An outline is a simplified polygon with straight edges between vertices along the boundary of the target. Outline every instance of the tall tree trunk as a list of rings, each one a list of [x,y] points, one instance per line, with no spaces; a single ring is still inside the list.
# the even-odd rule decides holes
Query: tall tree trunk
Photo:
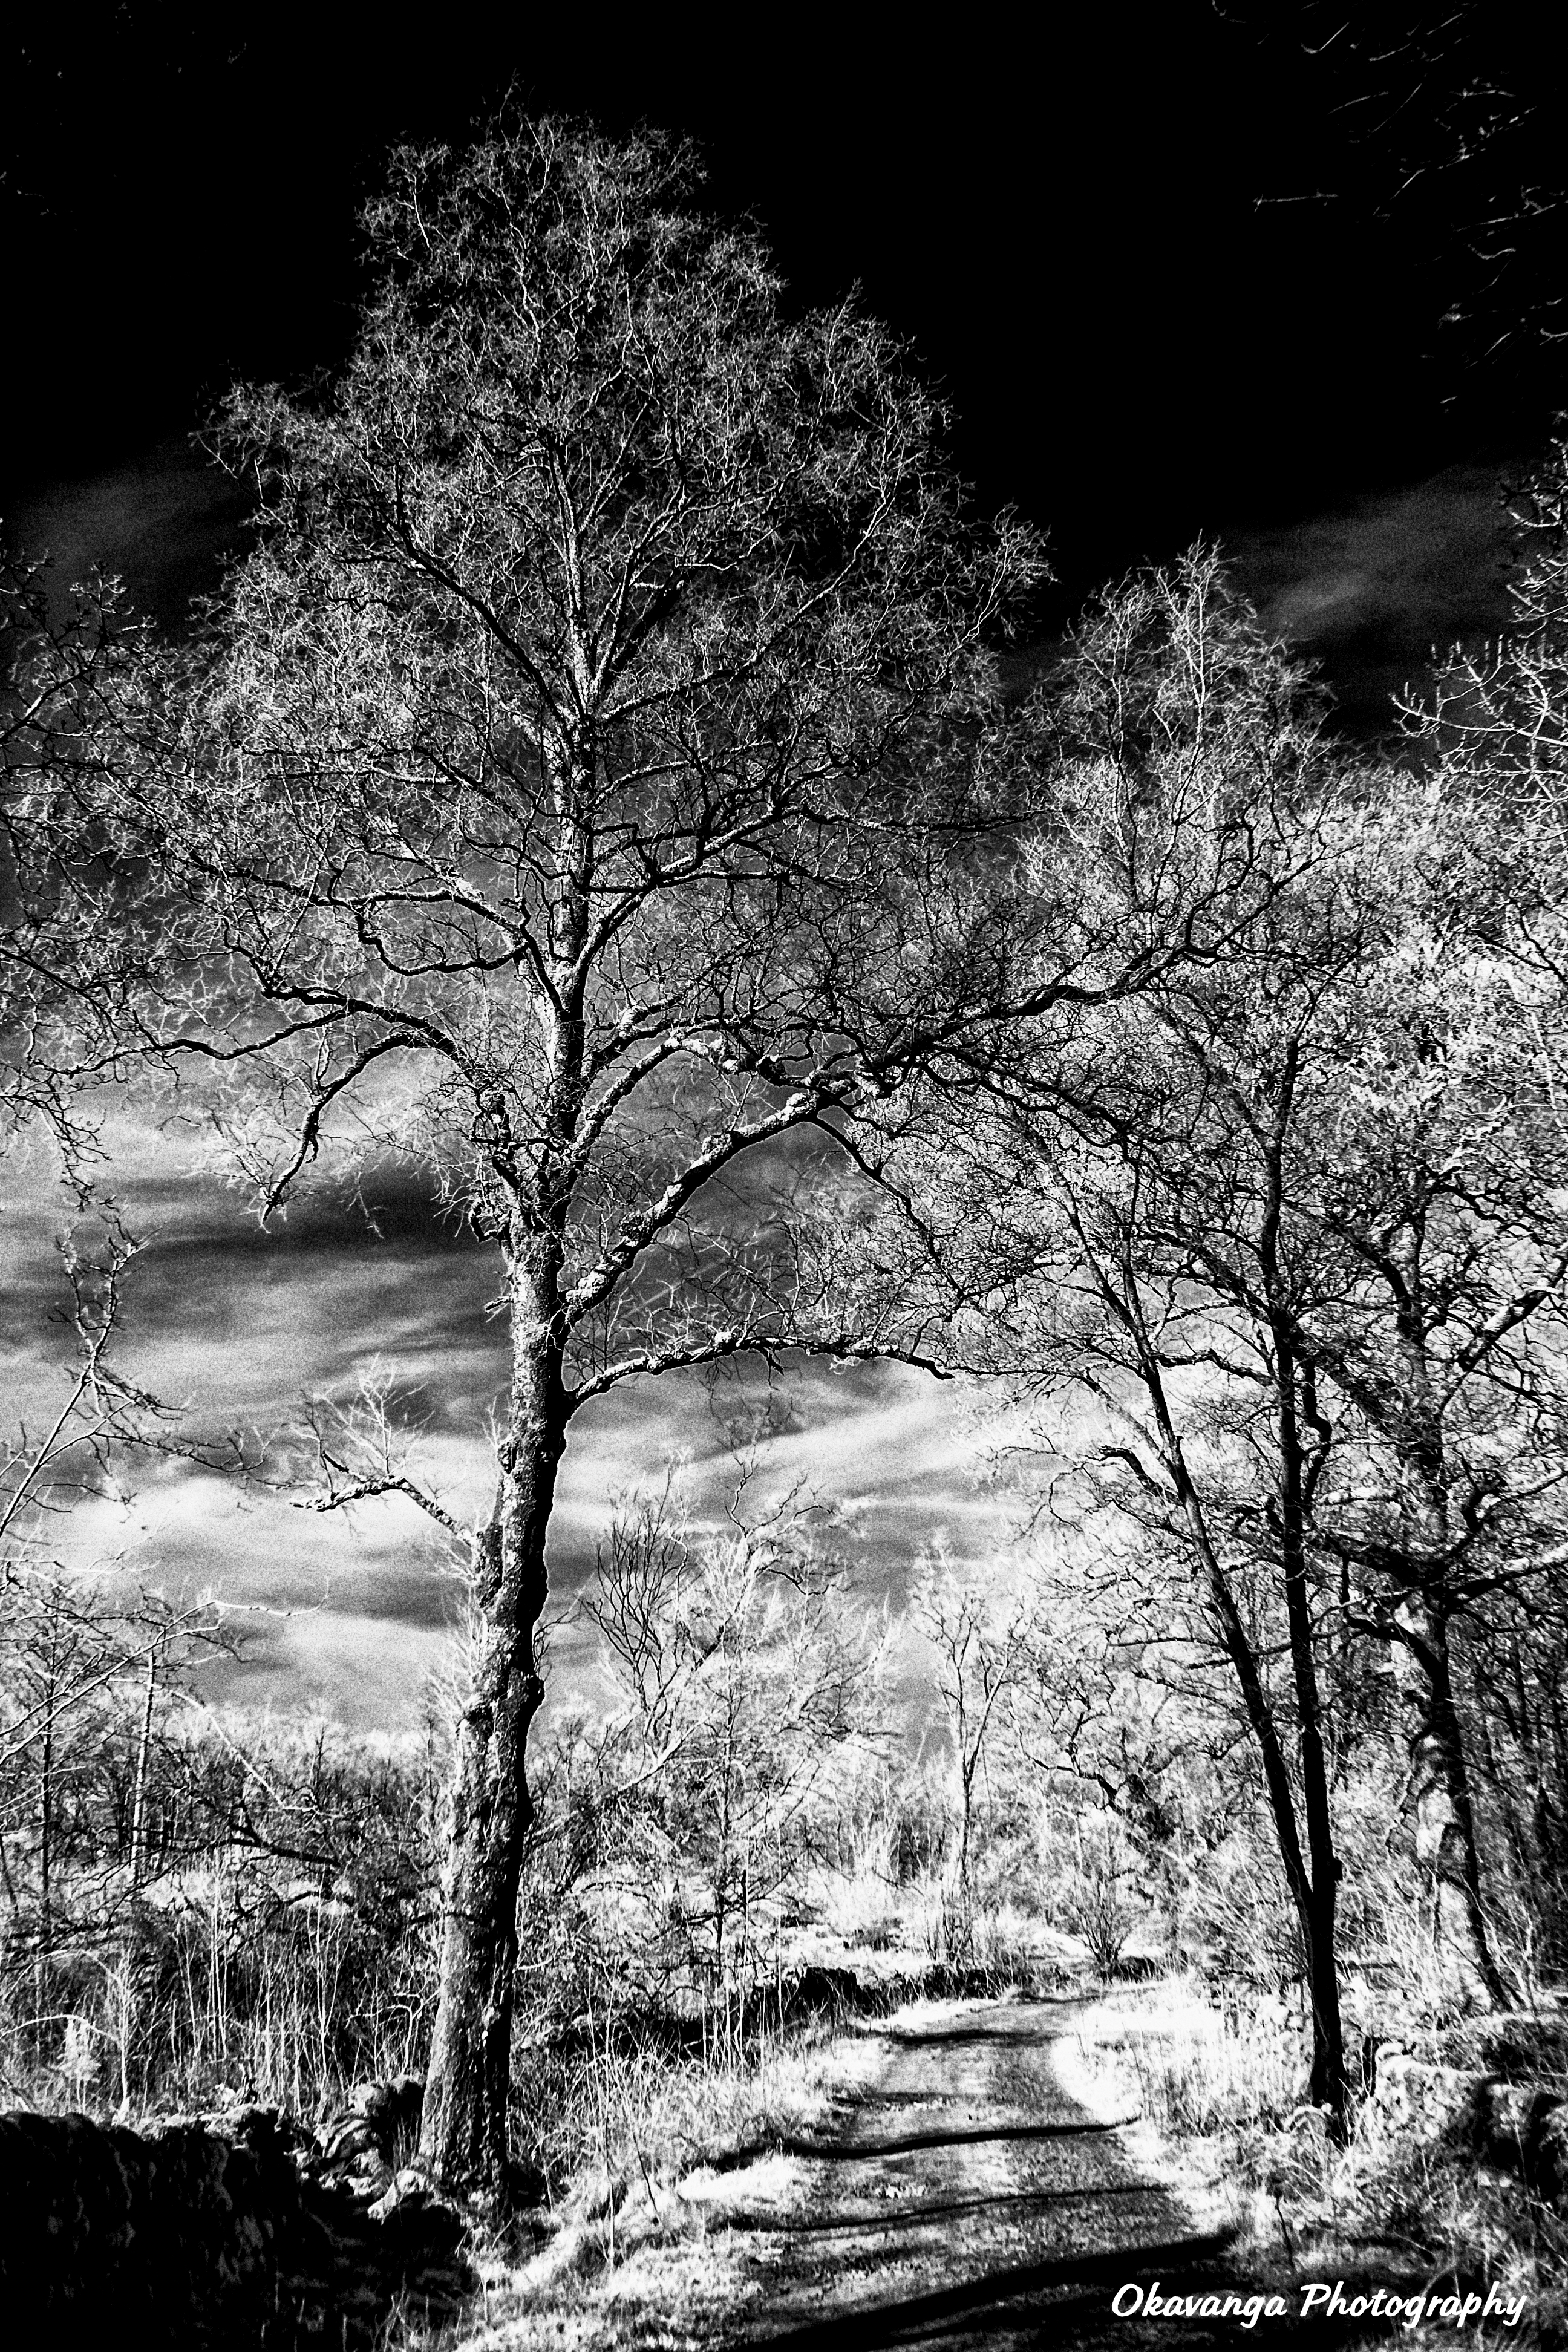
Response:
[[[528,1728],[544,1694],[535,1661],[534,1630],[546,1599],[545,1540],[567,1423],[553,1266],[527,1247],[512,1251],[510,1283],[513,1339],[513,1376],[509,1421],[499,1452],[500,1479],[492,1517],[476,1538],[473,1562],[471,1690],[458,1726],[442,1897],[442,1939],[438,2002],[427,2075],[420,2157],[434,2176],[448,2186],[505,2195],[508,2178],[508,2116],[519,1887],[526,1836],[532,1816],[525,1768]]]
[[[1282,1551],[1289,1636],[1299,1723],[1300,1765],[1308,1866],[1301,1920],[1311,2011],[1310,2097],[1313,2105],[1328,2109],[1334,2137],[1342,2137],[1348,2099],[1338,1969],[1336,1915],[1341,1866],[1334,1844],[1307,1568],[1306,1541],[1309,1478],[1296,1398],[1297,1365],[1283,1324],[1276,1331]]]
[[[1297,1714],[1300,1781],[1307,1865],[1298,1901],[1311,2012],[1309,2097],[1327,2111],[1334,2137],[1344,2134],[1347,2097],[1336,1932],[1337,1898],[1341,1867],[1334,1844],[1309,1578],[1307,1532],[1314,1494],[1331,1443],[1331,1428],[1317,1408],[1313,1370],[1299,1358],[1293,1307],[1279,1255],[1285,1204],[1285,1153],[1299,1071],[1299,1054],[1293,1042],[1284,1056],[1275,1118],[1266,1157],[1267,1188],[1258,1245],[1273,1358],[1280,1563]]]
[[[1410,1758],[1409,1796],[1417,1862],[1429,1876],[1441,1960],[1472,2006],[1502,2006],[1507,1999],[1491,1949],[1481,1898],[1479,1861],[1465,1742],[1455,1701],[1447,1637],[1450,1524],[1444,1422],[1427,1347],[1421,1228],[1413,1219],[1389,1254],[1394,1278],[1396,1353],[1400,1374],[1397,1409],[1382,1422],[1398,1468],[1406,1564],[1393,1604],[1394,1662],[1405,1714]]]
[[[1327,2109],[1336,2137],[1344,2130],[1346,2095],[1342,2027],[1338,1979],[1336,1919],[1339,1864],[1333,1849],[1306,1574],[1305,1537],[1310,1479],[1304,1455],[1296,1393],[1297,1364],[1287,1319],[1279,1310],[1269,1318],[1275,1342],[1280,1517],[1279,1532],[1292,1663],[1301,1728],[1301,1776],[1307,1843],[1304,1850],[1285,1748],[1259,1663],[1209,1529],[1208,1519],[1177,1433],[1158,1360],[1147,1345],[1141,1346],[1141,1370],[1179,1507],[1204,1570],[1219,1639],[1236,1674],[1250,1728],[1258,1748],[1281,1864],[1298,1923],[1311,2011],[1310,2097]],[[1266,1276],[1274,1282],[1278,1213],[1263,1237]]]
[[[1394,1612],[1395,1671],[1406,1719],[1410,1760],[1409,1797],[1417,1862],[1428,1879],[1441,1957],[1461,1996],[1472,2006],[1503,2007],[1507,1996],[1490,1944],[1482,1899],[1478,1845],[1467,1754],[1454,1693],[1446,1609],[1441,1591],[1417,1583],[1400,1596]]]
[[[54,1806],[54,1694],[51,1686],[43,1739],[40,1779],[40,1828],[39,1851],[40,1907],[40,1948],[47,1952],[52,1945],[52,1834]]]
[[[564,1369],[568,1326],[562,1276],[574,1181],[573,1148],[584,1097],[584,951],[588,924],[593,839],[580,812],[594,805],[594,776],[563,740],[551,741],[544,756],[558,824],[550,919],[550,988],[537,1002],[548,1071],[535,1146],[519,1142],[503,1091],[488,1091],[483,1102],[494,1169],[513,1203],[505,1247],[512,1357],[509,1419],[498,1454],[500,1475],[493,1517],[475,1540],[471,1692],[458,1727],[445,1874],[440,1984],[426,2092],[420,2157],[440,2181],[506,2197],[509,2175],[508,2126],[519,1889],[525,1841],[533,1814],[525,1773],[527,1732],[543,1697],[533,1637],[547,1595],[546,1539],[571,1410]],[[586,653],[579,647],[578,676],[586,678]]]
[[[1330,2108],[1338,2132],[1344,2112],[1344,2071],[1335,1934],[1337,1865],[1331,1844],[1321,1741],[1317,1744],[1318,1789],[1307,1792],[1308,1850],[1303,1853],[1286,1753],[1261,1667],[1209,1530],[1208,1521],[1172,1417],[1161,1371],[1152,1355],[1145,1355],[1142,1369],[1181,1513],[1204,1570],[1218,1637],[1237,1675],[1248,1723],[1258,1750],[1282,1869],[1300,1927],[1312,2010],[1311,2097]]]
[[[149,1646],[144,1702],[137,1754],[131,1832],[131,1864],[132,1890],[140,1889],[146,1873],[148,1778],[156,1694],[157,1664],[163,1639],[156,1637]]]

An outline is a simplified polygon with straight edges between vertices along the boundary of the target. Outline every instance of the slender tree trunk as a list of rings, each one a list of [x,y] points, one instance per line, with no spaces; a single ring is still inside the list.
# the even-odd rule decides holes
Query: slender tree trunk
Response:
[[[1309,2095],[1313,2105],[1327,2109],[1334,2137],[1344,2135],[1347,2096],[1336,1934],[1337,1900],[1341,1866],[1334,1844],[1309,1579],[1307,1531],[1312,1498],[1331,1440],[1328,1425],[1316,1412],[1310,1370],[1299,1360],[1290,1297],[1279,1259],[1285,1199],[1284,1156],[1300,1063],[1293,1044],[1285,1056],[1275,1122],[1267,1158],[1268,1183],[1258,1244],[1273,1358],[1280,1559],[1298,1723],[1299,1760],[1307,1864],[1299,1901],[1311,2017]],[[1310,1448],[1304,1435],[1304,1415],[1317,1443]]]
[[[40,1948],[47,1952],[52,1948],[52,1890],[54,1788],[54,1724],[53,1693],[51,1689],[42,1748],[40,1780],[40,1831],[39,1852],[40,1891]]]
[[[1314,2104],[1328,2106],[1336,2136],[1344,2129],[1345,2095],[1342,2020],[1339,1995],[1336,1922],[1338,1863],[1333,1849],[1303,1573],[1288,1580],[1293,1665],[1305,1666],[1305,1685],[1310,1703],[1310,1738],[1303,1737],[1303,1792],[1307,1845],[1304,1853],[1286,1755],[1259,1664],[1210,1534],[1205,1512],[1188,1469],[1156,1362],[1145,1357],[1142,1371],[1181,1510],[1205,1572],[1219,1637],[1237,1678],[1250,1729],[1258,1749],[1278,1847],[1300,1934],[1313,2020],[1309,2093]],[[1300,1540],[1304,1509],[1300,1443],[1293,1454],[1293,1469],[1281,1483],[1297,1533],[1296,1560],[1304,1569]],[[1299,1703],[1303,1679],[1298,1671]]]
[[[490,1091],[483,1102],[494,1169],[514,1202],[505,1249],[512,1358],[509,1420],[498,1454],[500,1475],[493,1517],[475,1540],[471,1695],[459,1722],[444,1884],[440,1987],[427,2075],[420,2156],[439,2180],[505,2199],[509,2179],[508,2129],[518,1902],[524,1844],[533,1814],[526,1778],[527,1733],[543,1697],[533,1637],[547,1595],[546,1539],[572,1405],[564,1379],[568,1322],[562,1277],[575,1176],[573,1149],[584,1097],[584,954],[592,875],[592,835],[580,812],[595,804],[594,774],[563,739],[544,747],[557,826],[550,916],[550,986],[537,1002],[548,1072],[537,1139],[519,1142],[503,1090]],[[578,677],[587,679],[586,652],[578,647]]]
[[[438,2003],[428,2068],[420,2155],[426,2166],[447,2185],[505,2195],[508,2177],[508,2116],[519,1887],[526,1836],[532,1816],[525,1769],[526,1736],[543,1695],[535,1660],[534,1631],[546,1598],[545,1539],[567,1423],[552,1265],[526,1245],[510,1253],[513,1377],[509,1423],[499,1452],[500,1475],[493,1515],[474,1543],[471,1691],[458,1725],[442,1901],[442,1938]]]
[[[1429,1881],[1440,1948],[1462,1995],[1474,2006],[1503,2007],[1507,1997],[1490,1943],[1482,1898],[1477,1836],[1467,1754],[1454,1693],[1446,1609],[1441,1593],[1417,1584],[1400,1596],[1394,1612],[1395,1669],[1406,1717],[1411,1768],[1408,1801],[1413,1814],[1416,1859]]]
[[[1299,1916],[1305,1927],[1310,1894],[1286,1759],[1261,1669],[1211,1535],[1203,1502],[1191,1475],[1170,1409],[1160,1368],[1152,1356],[1144,1356],[1141,1370],[1153,1409],[1163,1453],[1179,1509],[1204,1573],[1217,1636],[1237,1676],[1248,1725],[1258,1750],[1283,1872]]]
[[[157,1666],[160,1643],[156,1639],[149,1647],[143,1709],[138,1748],[131,1831],[131,1861],[132,1890],[139,1889],[145,1874],[147,1835],[147,1792],[155,1704]]]
[[[1447,1634],[1450,1531],[1444,1427],[1426,1344],[1421,1231],[1412,1223],[1391,1256],[1396,1278],[1395,1324],[1400,1381],[1399,1408],[1384,1428],[1398,1464],[1408,1570],[1394,1603],[1394,1665],[1405,1717],[1411,1767],[1409,1791],[1417,1860],[1429,1877],[1441,1953],[1463,1996],[1474,2006],[1502,2006],[1507,1999],[1492,1952],[1482,1904],[1479,1853],[1464,1737],[1455,1701]]]
[[[1308,1870],[1302,1923],[1311,2011],[1310,2101],[1328,2109],[1336,2137],[1343,2134],[1347,2098],[1336,1933],[1337,1897],[1341,1869],[1333,1837],[1306,1560],[1306,1477],[1295,1391],[1297,1368],[1290,1348],[1277,1332],[1281,1502],[1281,1534],[1289,1635],[1299,1722],[1300,1762]]]
[[[721,1754],[718,1847],[714,1882],[714,1965],[721,2001],[726,2048],[730,2038],[730,1962],[728,1938],[731,1820],[733,1714],[725,1719]]]

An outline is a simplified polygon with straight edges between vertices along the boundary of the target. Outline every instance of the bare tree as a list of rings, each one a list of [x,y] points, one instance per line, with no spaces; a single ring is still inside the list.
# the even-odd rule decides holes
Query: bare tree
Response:
[[[529,1814],[523,1749],[542,1688],[533,1654],[557,1471],[575,1415],[625,1380],[792,1345],[934,1361],[928,1316],[865,1281],[848,1133],[937,1041],[972,1036],[998,1006],[1057,1002],[1056,908],[1012,888],[1020,803],[971,756],[990,689],[983,641],[1039,565],[1025,532],[973,529],[939,447],[942,416],[885,333],[852,304],[792,321],[758,242],[698,215],[690,156],[653,135],[619,146],[578,125],[503,128],[461,156],[405,153],[368,219],[377,278],[355,355],[335,388],[295,402],[269,391],[237,396],[220,446],[258,482],[258,541],[197,641],[174,653],[140,646],[129,677],[89,696],[71,793],[35,804],[28,856],[53,839],[55,886],[98,999],[117,1003],[120,1045],[224,1073],[266,1072],[214,1114],[268,1206],[282,1202],[321,1151],[412,1159],[499,1248],[512,1343],[493,1513],[474,1541],[479,1639],[453,1783],[442,1987],[426,2107],[425,2160],[447,2180],[503,2181],[518,1875]]]
[[[11,1916],[8,1955],[40,1971],[61,1939],[112,1937],[122,1929],[124,1899],[143,1879],[149,1844],[148,1789],[161,1702],[184,1694],[191,1667],[201,1656],[233,1648],[214,1610],[201,1601],[175,1603],[123,1573],[68,1559],[65,1537],[79,1505],[122,1500],[126,1460],[167,1443],[166,1419],[155,1401],[120,1372],[113,1362],[123,1280],[140,1245],[111,1209],[79,1221],[58,1244],[68,1299],[53,1318],[69,1333],[71,1357],[60,1366],[58,1395],[36,1425],[22,1424],[0,1457],[0,1867]],[[128,1702],[136,1721],[125,1804],[112,1837],[89,1817],[124,1728]]]
[[[1455,758],[1442,777],[1358,770],[1304,728],[1286,667],[1255,642],[1252,674],[1213,692],[1234,627],[1202,622],[1203,579],[1136,593],[1093,630],[1066,709],[1083,745],[1121,780],[1138,849],[1172,876],[1173,908],[1207,876],[1215,834],[1245,830],[1256,857],[1210,951],[1170,971],[1138,1006],[1095,1014],[1086,1036],[1078,1102],[1064,1106],[1056,1072],[1016,1086],[1009,1113],[1074,1197],[1086,1185],[1104,1305],[1128,1316],[1129,1366],[1157,1336],[1173,1429],[1195,1393],[1229,1394],[1243,1424],[1267,1398],[1270,1426],[1247,1437],[1274,1493],[1257,1531],[1278,1552],[1292,1627],[1304,1766],[1311,1746],[1313,1657],[1338,1622],[1336,1673],[1368,1641],[1391,1652],[1405,1705],[1410,1816],[1449,1961],[1470,1997],[1498,2000],[1449,1629],[1503,1583],[1528,1583],[1555,1548],[1561,1510],[1562,1054],[1558,805],[1546,787],[1514,793]],[[1165,1285],[1152,1327],[1137,1300],[1150,1279]]]
[[[1032,1612],[1028,1597],[993,1575],[961,1568],[940,1545],[919,1562],[910,1595],[910,1613],[934,1657],[936,1690],[952,1748],[958,1798],[958,1844],[956,1857],[956,1940],[962,1951],[970,1946],[973,1906],[973,1856],[980,1789],[988,1755],[1008,1728],[1029,1674]]]
[[[873,1736],[879,1676],[879,1625],[848,1602],[842,1563],[822,1549],[798,1490],[765,1506],[751,1493],[756,1462],[744,1463],[720,1528],[690,1525],[672,1484],[616,1513],[584,1612],[599,1631],[623,1708],[620,1761],[601,1802],[658,1825],[661,1845],[698,1891],[676,1901],[689,1957],[698,1959],[732,2032],[762,1966],[777,1959],[782,1916],[806,1864],[842,1765]]]
[[[1521,489],[1513,507],[1519,569],[1510,586],[1510,626],[1491,644],[1468,654],[1456,647],[1428,698],[1408,699],[1404,713],[1412,736],[1456,778],[1512,817],[1520,851],[1511,878],[1510,939],[1514,950],[1560,974],[1552,917],[1561,908],[1564,825],[1568,814],[1568,439],[1558,438]]]
[[[39,844],[24,819],[37,801],[40,778],[67,775],[85,752],[81,720],[129,650],[112,583],[71,589],[60,614],[52,611],[46,564],[23,561],[0,571],[0,1034],[6,1048],[0,1061],[0,1142],[28,1122],[45,1126],[58,1145],[84,1211],[89,1203],[89,1172],[97,1147],[79,1082],[84,1058],[95,1058],[101,1073],[115,1068],[112,1026],[104,1023],[102,1006],[70,980],[71,955],[52,920],[58,902],[34,859]]]
[[[1319,101],[1310,180],[1304,179],[1300,150],[1284,141],[1258,203],[1350,207],[1363,235],[1387,231],[1390,264],[1399,270],[1406,302],[1426,315],[1435,357],[1448,341],[1454,358],[1495,396],[1499,376],[1519,395],[1548,410],[1559,397],[1557,354],[1568,325],[1558,256],[1568,200],[1557,130],[1563,98],[1562,57],[1547,26],[1468,0],[1416,1],[1372,12],[1351,11],[1331,0],[1298,0],[1258,7],[1245,0],[1231,20],[1252,27],[1303,98]]]
[[[1126,881],[1143,868],[1160,877],[1161,919],[1189,949],[1138,1001],[1091,1012],[1067,1057],[999,1059],[987,1086],[994,1114],[966,1108],[958,1150],[971,1171],[948,1214],[950,1250],[984,1249],[996,1286],[992,1343],[1125,1422],[1089,1447],[1122,1512],[1193,1563],[1209,1627],[1234,1675],[1257,1751],[1301,1934],[1314,2010],[1313,2096],[1343,2112],[1334,1925],[1337,1876],[1323,1718],[1332,1623],[1394,1646],[1407,1701],[1415,1838],[1440,1906],[1442,1940],[1482,1998],[1497,1998],[1445,1629],[1463,1594],[1466,1560],[1542,1483],[1527,1450],[1485,1440],[1500,1396],[1520,1397],[1520,1335],[1556,1290],[1555,1199],[1529,1018],[1505,1019],[1510,986],[1481,948],[1495,891],[1473,811],[1395,775],[1354,775],[1317,736],[1298,681],[1205,561],[1173,580],[1135,583],[1089,619],[1066,665],[1051,723],[1077,773],[1073,791],[1119,810],[1100,886],[1146,908],[1157,887]],[[1350,1441],[1384,1464],[1387,1509],[1378,1541],[1333,1475]],[[1333,1563],[1355,1560],[1354,1603]]]

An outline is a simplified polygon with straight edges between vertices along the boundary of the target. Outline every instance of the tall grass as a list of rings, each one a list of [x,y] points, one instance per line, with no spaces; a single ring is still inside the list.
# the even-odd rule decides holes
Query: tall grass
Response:
[[[0,2095],[12,2103],[125,2114],[208,2106],[230,2097],[271,2101],[310,2116],[332,2107],[354,2081],[417,2069],[434,2004],[434,1777],[427,1755],[390,1755],[326,1733],[256,1726],[247,1737],[168,1736],[159,1748],[143,1834],[131,1840],[118,1796],[115,1746],[104,1736],[50,1827],[52,1853],[44,1901],[37,1816],[14,1799],[14,1825],[5,1840],[6,1912],[0,1915]]]
[[[156,2110],[207,2108],[231,2098],[272,2102],[310,2116],[340,2105],[354,2082],[418,2070],[435,1996],[432,1967],[419,1945],[391,1949],[347,1909],[319,1901],[263,1921],[239,1907],[220,1867],[204,1895],[168,1910],[144,1908],[126,1920],[118,1937],[89,1948],[65,1947],[0,1978],[0,2094],[10,2103],[130,2116]]]
[[[1302,2060],[1300,2024],[1278,1995],[1217,2001],[1190,1970],[1149,1993],[1112,1993],[1096,2006],[1079,2031],[1084,2056],[1118,2077],[1131,2102],[1164,2135],[1172,2138],[1206,2137],[1220,2132],[1271,2128],[1282,2124],[1300,2104]]]

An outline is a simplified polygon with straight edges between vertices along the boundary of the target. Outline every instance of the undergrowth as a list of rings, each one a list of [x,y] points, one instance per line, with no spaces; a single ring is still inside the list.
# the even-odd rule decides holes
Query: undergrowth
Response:
[[[1524,2306],[1518,2325],[1504,2331],[1494,2318],[1495,2340],[1557,2347],[1568,2343],[1568,2213],[1510,2169],[1479,2161],[1462,2126],[1467,2069],[1444,2063],[1455,2048],[1456,2028],[1439,2013],[1401,2007],[1395,2036],[1385,2014],[1365,2029],[1362,2048],[1372,2053],[1342,2147],[1330,2137],[1323,2115],[1307,2104],[1301,2021],[1288,1999],[1268,1990],[1216,1990],[1191,1970],[1143,1993],[1109,1990],[1081,2018],[1081,2059],[1108,2095],[1154,2130],[1185,2184],[1226,2195],[1247,2260],[1283,2277],[1330,2278],[1352,2273],[1415,2279],[1433,2291],[1444,2281],[1496,2285]],[[1568,2074],[1544,2064],[1531,2078],[1568,2096]]]

